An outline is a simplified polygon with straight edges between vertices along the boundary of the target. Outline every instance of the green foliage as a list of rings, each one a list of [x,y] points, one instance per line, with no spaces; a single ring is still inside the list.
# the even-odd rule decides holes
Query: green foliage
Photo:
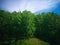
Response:
[[[57,31],[59,31],[60,29],[58,27],[60,27],[60,16],[59,16],[53,13],[51,13],[52,12],[44,13],[41,15],[41,14],[37,15],[36,19],[35,19],[35,24],[36,24],[36,32],[35,32],[35,37],[39,38],[39,39],[41,39],[45,41],[52,43],[51,45],[60,45],[58,43],[60,39],[59,37],[59,33]],[[58,20],[59,20],[59,23]],[[42,16],[42,17],[41,16]],[[58,18],[58,19],[57,19]],[[42,23],[41,23],[42,22]],[[57,22],[58,22],[58,23]],[[59,25],[58,24],[59,24]],[[58,26],[57,25],[58,25]]]
[[[15,40],[15,42],[19,40],[28,38],[35,37],[45,41],[49,42],[53,45],[59,45],[60,41],[59,43],[60,39],[60,32],[59,34],[60,30],[60,16],[56,14],[51,12],[39,14],[36,15],[30,12],[31,11],[26,11],[26,10],[22,12],[17,12],[15,11],[11,13],[7,11],[0,10],[0,41],[5,41],[3,40],[8,41],[9,41],[10,44],[11,42],[11,40]]]

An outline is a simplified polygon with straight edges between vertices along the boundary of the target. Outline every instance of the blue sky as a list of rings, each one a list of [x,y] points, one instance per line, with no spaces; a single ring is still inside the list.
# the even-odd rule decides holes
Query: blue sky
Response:
[[[37,12],[35,11],[46,9],[54,7],[56,7],[56,4],[60,2],[60,0],[0,0],[0,9],[4,10],[13,11],[22,11],[27,10],[33,12]]]

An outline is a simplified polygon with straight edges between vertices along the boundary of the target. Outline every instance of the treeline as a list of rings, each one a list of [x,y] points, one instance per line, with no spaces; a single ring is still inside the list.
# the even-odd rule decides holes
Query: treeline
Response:
[[[11,41],[14,40],[15,42],[15,44],[18,40],[25,39],[35,37],[37,38],[48,42],[52,45],[60,45],[60,16],[52,12],[43,13],[39,14],[34,14],[29,11],[26,11],[26,10],[22,12],[18,11],[20,12],[13,11],[15,12],[10,12],[2,10],[0,10],[0,41],[8,41],[9,43],[9,45],[10,45]]]

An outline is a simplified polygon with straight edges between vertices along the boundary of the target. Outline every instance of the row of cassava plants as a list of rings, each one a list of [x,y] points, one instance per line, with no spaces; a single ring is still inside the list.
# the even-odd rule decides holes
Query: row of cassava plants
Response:
[[[34,37],[48,42],[52,45],[60,45],[59,42],[60,44],[60,34],[59,36],[60,32],[59,34],[60,30],[60,16],[52,12],[43,13],[39,14],[34,14],[29,11],[26,11],[26,10],[22,12],[18,11],[20,12],[13,11],[15,12],[10,12],[2,10],[0,10],[0,42],[3,41],[1,42],[8,41],[9,43],[9,45],[11,45],[11,41],[14,40],[15,43],[19,40],[26,39]],[[15,44],[15,45],[16,45],[17,44]]]

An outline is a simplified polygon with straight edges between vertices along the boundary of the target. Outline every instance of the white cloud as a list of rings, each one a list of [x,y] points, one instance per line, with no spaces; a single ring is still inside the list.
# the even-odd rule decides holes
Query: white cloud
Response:
[[[23,0],[20,6],[19,7],[21,11],[26,10],[32,11],[33,12],[44,9],[49,8],[55,6],[56,3],[60,1],[60,0],[55,1],[57,0]]]
[[[50,8],[55,6],[56,3],[60,2],[60,0],[4,0],[3,5],[2,3],[2,7],[8,9],[6,10],[15,11],[21,10],[21,11],[25,10],[29,10],[30,11],[35,12],[39,10]]]

